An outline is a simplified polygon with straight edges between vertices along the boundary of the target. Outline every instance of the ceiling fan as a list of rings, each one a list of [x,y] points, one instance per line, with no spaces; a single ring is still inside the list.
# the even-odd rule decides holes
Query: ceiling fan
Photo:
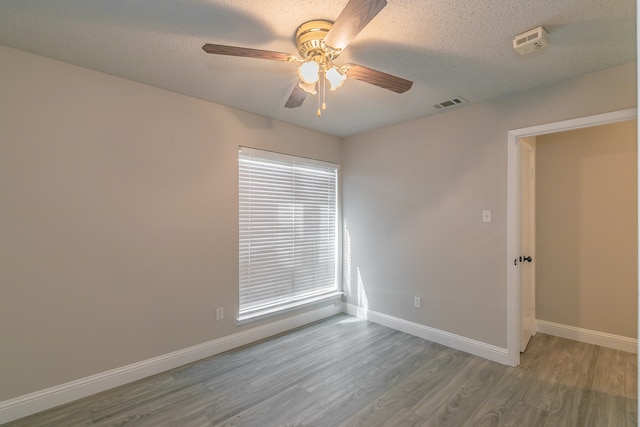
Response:
[[[206,43],[202,48],[206,53],[273,60],[299,64],[298,69],[299,80],[285,104],[286,108],[295,108],[301,106],[308,94],[319,94],[317,115],[320,116],[322,110],[326,109],[325,94],[327,81],[332,91],[339,89],[347,78],[353,78],[398,93],[403,93],[410,89],[414,82],[363,66],[354,64],[338,66],[333,62],[354,38],[387,4],[387,0],[349,0],[335,22],[324,20],[312,20],[304,23],[297,28],[295,38],[299,56],[281,52]]]

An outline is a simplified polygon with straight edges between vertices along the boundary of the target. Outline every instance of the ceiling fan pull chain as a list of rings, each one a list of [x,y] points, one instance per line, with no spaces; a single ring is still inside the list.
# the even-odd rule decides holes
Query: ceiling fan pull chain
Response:
[[[325,95],[325,71],[320,69],[319,73],[319,77],[318,86],[319,84],[318,93],[318,104],[317,117],[321,117],[322,110],[326,110]]]
[[[317,117],[321,117],[321,94],[319,91],[317,98],[317,104],[318,108],[317,109]],[[320,83],[319,83],[320,85],[322,84]]]
[[[322,89],[322,110],[326,110],[326,71],[323,70],[322,75],[321,73]]]

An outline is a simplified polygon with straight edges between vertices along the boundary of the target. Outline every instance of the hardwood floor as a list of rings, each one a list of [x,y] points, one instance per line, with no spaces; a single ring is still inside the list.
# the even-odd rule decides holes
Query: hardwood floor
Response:
[[[637,426],[637,355],[540,334],[534,337],[522,357],[520,368],[511,368],[375,324],[344,315],[338,315],[282,335],[167,372],[7,424],[11,426],[278,426],[545,426]]]

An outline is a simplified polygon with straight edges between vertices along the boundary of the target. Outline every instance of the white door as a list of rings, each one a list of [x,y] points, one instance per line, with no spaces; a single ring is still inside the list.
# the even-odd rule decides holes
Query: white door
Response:
[[[520,311],[521,315],[520,324],[520,352],[524,351],[530,339],[535,333],[535,221],[535,137],[520,139],[520,235],[519,262],[520,302]]]

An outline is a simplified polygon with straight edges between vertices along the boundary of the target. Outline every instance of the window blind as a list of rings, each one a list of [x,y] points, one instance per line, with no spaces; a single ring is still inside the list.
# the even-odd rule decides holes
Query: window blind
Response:
[[[242,148],[239,153],[239,313],[241,317],[264,311],[274,311],[281,307],[337,291],[337,165],[257,150]]]

